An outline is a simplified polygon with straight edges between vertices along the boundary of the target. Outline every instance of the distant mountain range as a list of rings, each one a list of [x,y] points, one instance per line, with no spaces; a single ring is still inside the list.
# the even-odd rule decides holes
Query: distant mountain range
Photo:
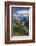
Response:
[[[20,15],[22,16],[15,16],[15,17],[18,21],[25,22],[29,19],[29,16],[25,17],[27,16]]]

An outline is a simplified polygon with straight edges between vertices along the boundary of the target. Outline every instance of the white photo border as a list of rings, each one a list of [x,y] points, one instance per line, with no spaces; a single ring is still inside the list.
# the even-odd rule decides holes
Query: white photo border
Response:
[[[30,6],[28,5],[29,6],[25,5],[21,6],[23,5],[10,5],[10,40],[32,40],[32,6]],[[11,7],[31,7],[30,11],[31,13],[31,15],[29,15],[29,36],[15,36],[11,37]]]

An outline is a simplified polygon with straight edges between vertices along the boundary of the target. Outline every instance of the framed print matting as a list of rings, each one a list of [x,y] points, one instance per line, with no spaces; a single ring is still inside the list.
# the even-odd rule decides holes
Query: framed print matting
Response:
[[[6,44],[19,43],[30,43],[35,42],[35,3],[29,2],[16,2],[9,1],[5,2],[5,42]]]

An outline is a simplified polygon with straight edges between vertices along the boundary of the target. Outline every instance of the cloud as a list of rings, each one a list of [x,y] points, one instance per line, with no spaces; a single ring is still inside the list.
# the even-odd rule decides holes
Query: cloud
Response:
[[[29,13],[29,11],[25,10],[20,10],[22,11],[17,11],[18,14],[25,13]]]
[[[18,13],[14,13],[13,16],[22,16],[26,17],[30,15],[28,15],[29,11],[25,10],[26,11],[23,10],[19,11],[16,12]]]
[[[13,16],[20,16],[20,14],[13,14]]]
[[[15,14],[13,14],[13,16],[18,16]]]

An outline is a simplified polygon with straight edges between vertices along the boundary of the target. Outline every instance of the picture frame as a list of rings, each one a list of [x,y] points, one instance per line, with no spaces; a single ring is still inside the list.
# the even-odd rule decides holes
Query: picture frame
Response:
[[[14,43],[16,44],[16,43],[32,43],[33,42],[34,43],[35,42],[35,3],[34,2],[13,2],[13,1],[7,1],[5,2],[5,44],[13,44]],[[21,28],[21,24],[20,27],[18,27],[19,24],[20,24],[21,22],[23,23],[23,20],[25,24],[22,25],[27,25],[25,27],[23,26],[23,28]],[[29,20],[28,23],[27,22],[25,23],[25,20]],[[17,27],[16,26],[13,26],[14,24],[17,23]],[[25,19],[23,19],[24,20],[20,19],[20,17],[23,18],[24,17]],[[29,19],[26,19],[27,17],[29,17]],[[18,16],[20,16],[19,19]],[[15,21],[14,23],[13,21]],[[15,29],[14,27],[16,27]],[[26,33],[25,31],[27,31]],[[29,9],[31,9],[29,10]],[[23,13],[21,14],[21,13]],[[16,21],[18,21],[16,22]],[[20,30],[20,29],[22,29]],[[13,31],[11,32],[11,31]],[[30,31],[28,32],[28,31]],[[25,17],[26,17],[26,18]],[[22,21],[21,21],[22,20]],[[18,23],[17,22],[18,22]],[[31,25],[31,26],[30,26]],[[17,28],[18,27],[18,28]],[[20,28],[20,29],[19,28]],[[25,29],[26,29],[26,30]],[[25,31],[24,31],[25,30]],[[27,31],[28,30],[28,31]],[[19,33],[18,32],[19,32]],[[22,32],[23,32],[23,33]],[[24,32],[25,32],[25,33]]]

